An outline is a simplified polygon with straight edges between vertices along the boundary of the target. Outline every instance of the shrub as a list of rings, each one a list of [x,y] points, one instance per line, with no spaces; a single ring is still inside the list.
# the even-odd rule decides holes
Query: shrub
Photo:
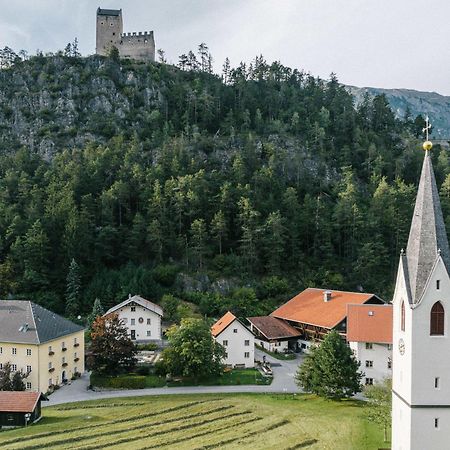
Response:
[[[154,351],[158,349],[158,345],[155,343],[147,343],[145,344],[140,344],[137,346],[138,350],[143,351]]]
[[[91,374],[91,385],[102,388],[121,389],[142,389],[146,387],[146,377],[139,375],[125,375],[114,377],[103,377],[95,374]]]
[[[150,366],[146,364],[147,365],[138,365],[136,369],[136,373],[139,375],[144,376],[146,376],[150,374]]]
[[[176,276],[179,270],[177,266],[173,265],[167,265],[160,265],[154,268],[152,272],[154,279],[160,284],[167,287],[171,287],[175,282]]]

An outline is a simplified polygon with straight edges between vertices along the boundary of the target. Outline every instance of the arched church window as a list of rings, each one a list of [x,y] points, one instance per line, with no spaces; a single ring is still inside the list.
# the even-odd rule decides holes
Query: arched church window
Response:
[[[401,306],[401,331],[405,331],[405,308],[404,301],[402,301]]]
[[[441,303],[441,302],[437,301],[433,306],[431,310],[430,317],[430,335],[444,335],[444,308]]]

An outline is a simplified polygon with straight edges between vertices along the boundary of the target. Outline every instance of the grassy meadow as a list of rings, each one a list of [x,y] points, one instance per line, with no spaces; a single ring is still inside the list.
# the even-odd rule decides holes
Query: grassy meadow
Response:
[[[43,409],[43,419],[38,423],[27,428],[0,432],[0,448],[4,450],[77,449],[82,450],[113,449],[134,450],[174,448],[181,449],[263,449],[292,450],[297,449],[370,450],[385,446],[382,441],[382,430],[365,420],[362,403],[353,401],[331,402],[306,395],[289,396],[264,394],[212,395],[180,395],[119,398],[60,405]]]

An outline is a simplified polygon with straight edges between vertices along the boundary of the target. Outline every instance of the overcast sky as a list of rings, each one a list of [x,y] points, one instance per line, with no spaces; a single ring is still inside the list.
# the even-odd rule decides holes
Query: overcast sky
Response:
[[[224,59],[228,56],[233,65],[253,59],[256,54],[263,54],[268,61],[279,60],[284,64],[326,78],[334,71],[341,82],[352,85],[391,88],[408,88],[450,95],[450,0],[159,0],[104,0],[100,3],[90,0],[0,0],[0,47],[7,45],[18,51],[23,48],[34,54],[37,49],[52,51],[64,48],[67,43],[78,37],[83,55],[92,54],[95,50],[95,16],[97,7],[123,9],[124,32],[155,30],[156,47],[165,50],[169,61],[177,62],[179,55],[197,47],[199,43],[206,42],[215,60],[216,69],[220,69]]]

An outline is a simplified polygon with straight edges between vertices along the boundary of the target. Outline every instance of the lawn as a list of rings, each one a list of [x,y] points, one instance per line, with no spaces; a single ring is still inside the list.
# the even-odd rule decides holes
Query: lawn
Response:
[[[241,394],[237,395],[180,395],[119,398],[62,405],[43,409],[43,419],[38,423],[27,428],[0,432],[0,446],[1,450],[76,449],[90,450],[99,449],[130,449],[137,450],[167,448],[200,449],[236,449],[245,448],[262,450],[267,449],[287,450],[300,449],[370,450],[385,446],[382,441],[382,430],[365,421],[362,403],[354,401],[331,402],[306,395]]]

